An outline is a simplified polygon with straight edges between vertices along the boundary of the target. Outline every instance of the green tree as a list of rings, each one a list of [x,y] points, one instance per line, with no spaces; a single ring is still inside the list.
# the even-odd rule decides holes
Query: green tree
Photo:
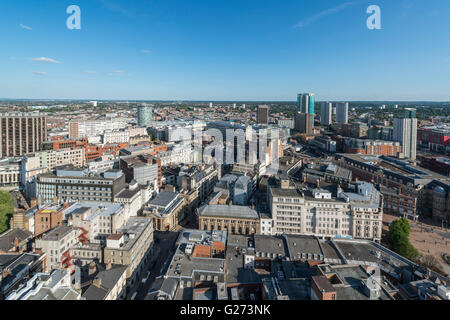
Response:
[[[9,225],[13,212],[13,208],[12,197],[10,193],[8,192],[0,192],[0,233],[2,233],[7,230],[8,230],[10,225]]]
[[[404,218],[400,219],[392,222],[389,231],[388,236],[388,240],[392,248],[392,250],[401,255],[412,261],[416,261],[419,259],[420,255],[418,251],[409,241],[410,227],[409,221]]]

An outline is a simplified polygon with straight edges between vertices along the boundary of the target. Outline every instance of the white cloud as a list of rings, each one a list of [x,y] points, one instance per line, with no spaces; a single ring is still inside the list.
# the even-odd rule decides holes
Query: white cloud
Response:
[[[97,74],[97,72],[95,71],[86,70],[85,73],[91,75]]]
[[[33,74],[37,75],[46,76],[47,74],[47,72],[35,71],[33,71]]]
[[[153,52],[151,50],[147,50],[145,49],[140,52],[147,54]]]
[[[30,60],[38,62],[43,62],[50,63],[59,64],[60,62],[50,58],[44,57],[41,57],[37,58],[31,58]]]
[[[302,20],[295,25],[293,27],[297,29],[305,27],[305,26],[310,24],[321,18],[341,11],[348,7],[355,5],[358,2],[355,1],[351,2],[346,2],[336,7],[325,10],[319,13],[308,18]]]
[[[429,12],[428,15],[428,16],[432,17],[439,16],[441,12],[438,10],[433,10]]]
[[[21,29],[22,28],[30,31],[33,30],[32,28],[26,25],[22,24],[20,24]]]
[[[100,0],[100,1],[103,5],[105,7],[114,12],[120,13],[129,18],[134,18],[134,14],[130,11],[120,6],[115,2],[107,0]]]

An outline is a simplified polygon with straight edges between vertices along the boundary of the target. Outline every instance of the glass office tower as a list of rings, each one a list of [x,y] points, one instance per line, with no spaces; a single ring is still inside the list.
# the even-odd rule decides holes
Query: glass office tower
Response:
[[[312,115],[313,125],[314,128],[315,101],[315,95],[311,93],[306,93],[302,94],[298,94],[297,103],[297,111],[300,113],[305,113],[310,114]]]

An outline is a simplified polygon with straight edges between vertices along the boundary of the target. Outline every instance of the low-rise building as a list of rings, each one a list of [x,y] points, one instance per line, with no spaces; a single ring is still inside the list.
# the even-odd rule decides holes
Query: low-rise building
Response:
[[[95,301],[104,300],[124,300],[126,297],[127,266],[109,264],[105,266],[104,264],[92,263],[81,270],[80,283],[75,285],[79,286],[79,289],[83,300],[91,300]]]
[[[34,234],[28,230],[22,229],[9,229],[0,235],[0,254],[17,253],[25,252],[29,250],[29,245],[31,240]]]
[[[151,184],[156,190],[162,186],[162,182],[161,161],[157,158],[150,155],[139,155],[141,156],[125,157],[120,158],[120,167],[123,171],[126,177],[126,181],[130,183],[133,179],[140,185],[145,186]]]
[[[214,186],[220,177],[221,173],[220,169],[213,165],[203,165],[201,166],[185,166],[181,168],[177,178],[177,184],[180,190],[198,190],[198,202],[199,206],[202,203],[210,196],[214,189]]]
[[[75,245],[80,242],[79,237],[82,233],[81,229],[61,225],[48,232],[43,234],[40,238],[36,239],[35,246],[37,251],[44,253],[46,253],[44,271],[48,272],[54,269],[67,269],[71,264],[70,251],[70,247]]]
[[[82,300],[81,293],[75,290],[72,286],[72,278],[69,271],[57,270],[52,270],[51,272],[45,273],[38,273],[32,276],[26,283],[26,285],[11,292],[6,298],[6,300]]]
[[[384,156],[368,156],[348,154],[339,154],[337,158],[334,162],[341,167],[351,170],[353,178],[380,185],[380,191],[383,196],[384,211],[389,214],[398,215],[415,220],[421,215],[427,216],[439,221],[443,219],[449,221],[448,210],[450,203],[448,200],[448,182],[446,177],[404,161]],[[438,185],[442,188],[434,190],[434,187]],[[437,205],[433,206],[435,199]],[[440,212],[448,212],[444,214]]]
[[[127,212],[125,220],[132,216],[137,216],[141,211],[143,207],[150,199],[156,191],[149,186],[142,186],[138,185],[136,181],[133,179],[126,189],[124,189],[116,195],[114,202],[122,204],[126,206],[126,210]]]
[[[178,225],[184,218],[185,201],[182,195],[176,192],[162,191],[153,199],[149,201],[144,211],[145,216],[152,219],[154,226],[155,230],[162,231],[174,230]]]
[[[175,145],[169,148],[169,150],[160,152],[158,153],[158,157],[161,161],[161,166],[165,166],[183,164],[191,164],[193,161],[193,150],[191,144],[181,144],[179,145]]]
[[[49,204],[37,210],[34,214],[34,236],[38,236],[62,224],[62,222],[64,219],[63,210],[68,207],[65,205],[53,204]]]
[[[104,144],[111,143],[128,143],[130,140],[130,134],[128,130],[116,130],[114,131],[106,131],[104,132],[102,137],[102,141]]]
[[[282,183],[281,187],[271,186],[269,192],[269,205],[274,223],[274,234],[280,233],[314,235],[321,237],[351,237],[369,239],[381,241],[383,202],[380,193],[372,184],[360,182],[354,185],[352,190],[346,191],[333,185],[326,189],[314,188],[304,185],[293,187]]]
[[[79,201],[90,201],[113,202],[115,197],[125,186],[125,176],[122,171],[113,169],[99,173],[90,172],[87,170],[80,169],[68,166],[58,168],[53,172],[39,175],[36,180],[36,192],[38,203],[58,202],[59,203]]]
[[[20,182],[20,164],[21,158],[6,158],[0,160],[0,189],[14,189],[18,187]]]
[[[135,285],[140,275],[144,270],[144,266],[148,262],[149,256],[153,247],[153,235],[154,229],[152,220],[142,217],[131,217],[116,233],[108,236],[105,249],[104,250],[104,264],[117,264],[127,266],[126,276],[127,278],[127,287],[128,289]]]
[[[251,208],[246,206],[226,205],[206,205],[199,208],[197,213],[198,217],[198,225],[201,230],[216,230],[220,231],[223,230],[229,232],[230,234],[251,235],[260,233],[260,219],[258,213]]]
[[[402,147],[400,142],[387,141],[379,140],[367,140],[351,138],[346,138],[344,145],[344,152],[351,154],[376,155],[383,155],[387,156],[398,157],[402,152]]]
[[[125,205],[116,203],[88,202],[78,202],[63,211],[64,219],[68,221],[68,225],[81,229],[84,236],[88,241],[96,243],[105,243],[107,237],[121,228],[126,221],[126,210]]]

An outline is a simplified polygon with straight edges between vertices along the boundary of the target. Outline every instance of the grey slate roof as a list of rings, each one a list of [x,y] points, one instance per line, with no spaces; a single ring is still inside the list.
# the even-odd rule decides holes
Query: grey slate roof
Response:
[[[0,251],[8,252],[10,249],[14,247],[14,241],[17,237],[19,243],[32,236],[32,234],[30,231],[22,229],[13,229],[7,231],[1,235],[0,236]]]

